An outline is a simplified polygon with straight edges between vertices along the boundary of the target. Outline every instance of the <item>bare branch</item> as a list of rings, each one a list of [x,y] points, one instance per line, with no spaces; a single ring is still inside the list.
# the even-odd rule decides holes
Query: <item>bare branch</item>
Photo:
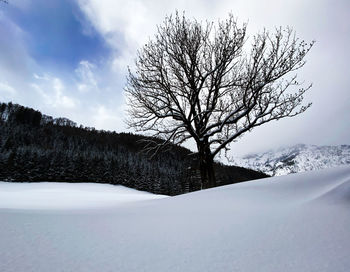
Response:
[[[215,24],[211,22],[200,23],[194,19],[190,20],[177,14],[166,17],[162,25],[158,26],[158,31],[154,39],[149,41],[138,53],[134,73],[129,70],[127,85],[125,89],[129,111],[128,125],[139,131],[151,131],[153,136],[161,137],[165,142],[153,146],[155,150],[170,143],[179,144],[193,137],[197,145],[199,155],[211,160],[222,150],[227,150],[229,144],[253,128],[274,120],[295,116],[304,112],[311,104],[302,105],[303,95],[312,85],[303,88],[295,72],[305,65],[305,57],[315,42],[308,43],[298,39],[291,28],[276,28],[273,33],[265,30],[253,37],[249,52],[247,50],[246,24],[239,26],[231,13],[228,18]]]

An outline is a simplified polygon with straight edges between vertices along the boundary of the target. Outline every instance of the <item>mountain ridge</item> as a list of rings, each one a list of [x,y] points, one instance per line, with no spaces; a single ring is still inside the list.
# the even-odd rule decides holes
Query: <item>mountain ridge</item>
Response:
[[[350,164],[350,145],[336,145],[338,146],[326,145],[321,146],[317,145],[298,144],[286,147],[282,147],[274,150],[270,150],[265,152],[249,154],[240,158],[235,158],[235,164],[244,167],[265,173],[269,175],[276,176],[314,170],[319,170],[327,168]]]

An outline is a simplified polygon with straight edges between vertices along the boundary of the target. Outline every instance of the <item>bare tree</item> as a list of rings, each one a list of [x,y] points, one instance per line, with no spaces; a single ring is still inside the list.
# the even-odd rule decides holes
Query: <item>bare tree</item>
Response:
[[[303,95],[312,85],[302,88],[294,72],[302,67],[305,63],[304,57],[309,51],[313,44],[298,40],[291,28],[277,28],[273,33],[265,30],[251,38],[251,44],[247,45],[249,40],[246,36],[246,24],[239,26],[235,18],[231,15],[227,19],[216,24],[212,22],[201,23],[195,20],[190,20],[176,12],[175,16],[166,17],[162,25],[158,26],[157,34],[138,53],[134,71],[129,70],[126,92],[129,109],[128,125],[139,131],[150,131],[152,135],[165,139],[161,144],[157,143],[151,148],[158,149],[170,143],[181,144],[192,137],[197,146],[203,188],[215,187],[216,183],[213,165],[214,158],[220,151],[227,150],[230,143],[248,131],[267,122],[297,115],[305,111],[312,104],[302,105]],[[291,93],[289,87],[298,89]]]

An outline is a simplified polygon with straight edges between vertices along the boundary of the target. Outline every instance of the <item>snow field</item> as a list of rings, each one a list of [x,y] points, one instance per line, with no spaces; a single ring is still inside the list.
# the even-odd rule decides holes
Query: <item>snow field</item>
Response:
[[[350,265],[349,253],[350,249],[350,166],[265,179],[221,187],[179,196],[147,201],[130,202],[119,206],[112,202],[97,209],[86,206],[77,208],[27,209],[20,208],[16,209],[0,209],[0,271],[185,271],[245,271],[288,272],[313,271],[348,272]]]
[[[167,196],[157,195],[146,192],[139,191],[118,185],[83,183],[57,183],[51,182],[29,183],[16,183],[0,182],[0,208],[7,209],[24,209],[39,210],[62,209],[74,209],[95,208],[108,207],[116,205],[121,205],[127,203],[148,200],[157,199],[166,197]]]

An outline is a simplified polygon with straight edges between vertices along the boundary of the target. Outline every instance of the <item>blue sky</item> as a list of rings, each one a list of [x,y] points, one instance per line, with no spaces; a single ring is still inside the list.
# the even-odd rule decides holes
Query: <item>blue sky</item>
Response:
[[[55,116],[65,116],[87,126],[93,126],[103,129],[123,131],[123,121],[121,117],[123,96],[122,94],[124,74],[112,73],[110,66],[114,55],[118,55],[118,51],[110,46],[105,39],[94,27],[88,19],[76,1],[56,0],[17,1],[11,0],[8,5],[0,3],[0,101],[11,101],[38,109],[47,114]]]
[[[305,97],[306,102],[313,101],[313,106],[304,114],[296,118],[271,123],[256,129],[232,145],[233,154],[242,154],[296,143],[327,144],[350,144],[350,81],[348,63],[350,59],[350,51],[347,47],[350,43],[350,2],[346,0],[333,1],[329,0],[306,1],[302,0],[219,0],[215,1],[203,0],[180,0],[174,1],[152,0],[145,1],[139,0],[9,0],[9,4],[0,3],[0,101],[6,102],[10,101],[35,108],[49,115],[67,117],[86,126],[93,126],[99,129],[122,131],[127,130],[124,121],[126,109],[123,92],[127,67],[132,66],[137,50],[156,32],[156,25],[161,23],[165,16],[177,10],[184,10],[188,16],[201,20],[225,18],[230,11],[242,22],[248,22],[248,34],[252,35],[263,28],[272,29],[277,26],[292,26],[300,37],[307,41],[316,40],[316,44],[307,58],[308,63],[299,74],[301,79],[313,83],[313,87]]]
[[[10,20],[19,27],[27,34],[24,41],[25,42],[29,53],[36,61],[40,65],[56,66],[60,69],[74,69],[82,59],[92,62],[98,62],[109,56],[110,50],[102,37],[91,27],[77,4],[73,1],[59,0],[61,1],[48,0],[36,0],[35,2],[24,9],[17,8],[11,4],[3,8],[7,20]]]

